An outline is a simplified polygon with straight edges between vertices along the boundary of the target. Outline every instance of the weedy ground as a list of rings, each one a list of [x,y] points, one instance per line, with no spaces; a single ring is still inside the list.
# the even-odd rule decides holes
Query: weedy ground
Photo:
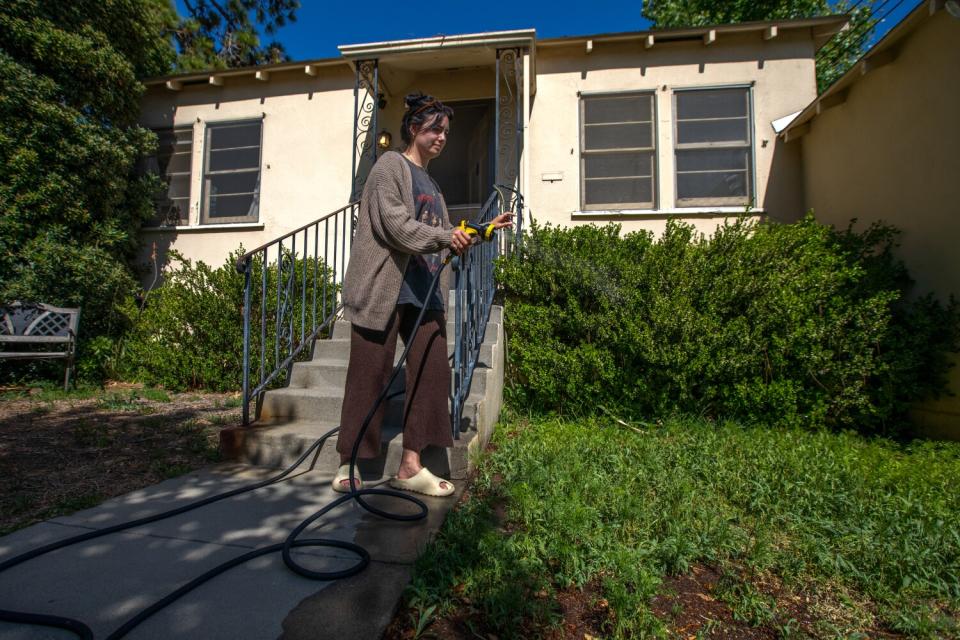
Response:
[[[240,422],[239,397],[235,394],[175,394],[134,385],[116,385],[108,388],[84,387],[67,391],[49,386],[21,387],[0,391],[0,536],[38,521],[94,506],[102,501],[190,471],[218,460],[218,430]]]
[[[960,443],[896,442],[853,434],[772,429],[681,419],[645,424],[613,419],[525,419],[513,416],[501,424],[471,486],[417,564],[413,581],[386,637],[485,638],[808,638],[959,637],[960,585]]]

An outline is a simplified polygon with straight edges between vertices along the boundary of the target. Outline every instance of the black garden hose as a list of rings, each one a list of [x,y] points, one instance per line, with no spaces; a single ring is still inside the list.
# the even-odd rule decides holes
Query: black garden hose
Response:
[[[335,580],[358,574],[369,564],[370,555],[361,545],[333,539],[315,538],[298,540],[299,535],[315,521],[346,502],[355,501],[364,509],[383,518],[400,521],[417,521],[427,517],[428,507],[424,502],[406,493],[389,489],[358,489],[353,481],[360,443],[376,411],[385,400],[400,393],[388,394],[390,387],[399,374],[427,309],[425,304],[421,309],[412,333],[393,372],[363,421],[351,453],[350,464],[350,491],[332,501],[303,521],[289,533],[284,542],[253,550],[219,565],[188,582],[129,619],[107,636],[107,640],[115,640],[125,637],[130,631],[150,617],[184,595],[220,574],[251,559],[279,551],[287,567],[298,574],[314,580]],[[326,440],[340,430],[339,426],[323,434],[289,467],[274,477],[193,502],[183,506],[150,516],[77,535],[36,548],[0,563],[0,573],[32,559],[75,544],[179,515],[224,499],[261,488],[282,481],[313,453],[317,453]],[[297,563],[290,553],[292,549],[301,547],[334,547],[355,553],[359,559],[354,565],[338,571],[315,571]],[[93,631],[82,621],[65,617],[0,609],[0,621],[58,628],[70,631],[83,640],[93,640]],[[363,497],[373,495],[385,496],[404,500],[417,506],[419,510],[411,514],[392,513],[369,504]],[[425,299],[429,300],[436,289],[441,274],[449,261],[448,257],[435,273]]]

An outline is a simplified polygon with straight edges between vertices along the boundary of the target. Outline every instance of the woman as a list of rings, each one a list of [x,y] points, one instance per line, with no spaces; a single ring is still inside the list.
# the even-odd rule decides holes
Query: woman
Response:
[[[452,495],[455,485],[434,475],[421,464],[420,452],[429,445],[448,447],[453,446],[448,401],[450,386],[443,294],[447,287],[440,286],[426,299],[430,283],[442,263],[442,249],[459,255],[468,250],[472,240],[462,230],[452,227],[441,191],[426,170],[429,162],[444,150],[454,110],[432,97],[418,93],[407,96],[401,134],[405,146],[402,153],[387,151],[371,169],[361,200],[358,223],[343,289],[344,317],[352,323],[351,348],[337,449],[342,462],[332,484],[335,491],[350,492],[349,462],[362,422],[391,375],[398,334],[407,344],[422,307],[428,308],[409,350],[406,365],[406,389],[402,459],[396,476],[389,482],[393,487],[435,496]],[[361,459],[380,456],[380,434],[386,402],[376,410],[357,453]],[[513,213],[502,214],[493,221],[497,228],[509,226]],[[360,487],[358,473],[354,485]]]

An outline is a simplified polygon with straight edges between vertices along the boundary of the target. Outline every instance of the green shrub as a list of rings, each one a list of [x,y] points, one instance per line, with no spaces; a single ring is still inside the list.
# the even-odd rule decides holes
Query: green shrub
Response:
[[[169,254],[176,266],[164,273],[164,283],[147,295],[141,310],[132,299],[128,300],[126,311],[132,328],[122,344],[117,373],[121,377],[176,390],[201,388],[214,391],[235,391],[242,387],[244,276],[236,271],[236,260],[244,252],[240,249],[232,254],[223,265],[215,269],[199,261],[195,263],[175,252]],[[275,262],[268,265],[265,310],[260,297],[262,262],[255,260],[253,266],[251,345],[252,376],[259,382],[257,367],[261,344],[260,317],[265,312],[267,331],[265,350],[267,355],[266,372],[272,371],[276,342],[274,330],[277,318],[277,268]],[[297,295],[293,301],[292,316],[295,320],[294,343],[299,343],[302,297]],[[298,294],[304,287],[303,261],[292,259]],[[306,275],[307,305],[312,303],[313,263],[309,261]],[[318,269],[318,316],[322,298],[322,278],[331,273],[323,266]],[[329,284],[327,309],[332,308],[335,291]],[[312,319],[309,305],[306,315],[308,325]],[[309,349],[304,349],[302,358],[309,356]]]
[[[510,400],[540,411],[595,412],[601,404],[647,413],[681,412],[781,424],[827,425],[889,432],[898,428],[911,402],[944,391],[949,351],[957,351],[960,319],[956,303],[940,304],[931,296],[907,299],[908,274],[892,253],[897,234],[891,226],[875,225],[863,232],[833,230],[809,217],[795,224],[754,223],[745,219],[720,227],[710,239],[696,233],[693,226],[671,220],[659,241],[646,231],[620,235],[619,225],[533,228],[522,250],[498,265],[498,277],[505,290],[508,344],[507,393]]]

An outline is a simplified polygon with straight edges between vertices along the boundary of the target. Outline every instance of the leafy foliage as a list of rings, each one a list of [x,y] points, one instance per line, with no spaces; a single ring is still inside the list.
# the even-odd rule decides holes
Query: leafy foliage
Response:
[[[281,62],[289,59],[281,43],[272,41],[265,45],[261,44],[259,30],[272,36],[278,28],[296,20],[295,14],[300,5],[299,0],[184,0],[188,15],[180,23],[174,35],[181,50],[176,66],[182,71],[217,69]]]
[[[243,253],[242,249],[233,253],[222,266],[215,269],[202,262],[194,263],[172,251],[170,255],[175,267],[167,270],[163,284],[148,294],[142,312],[132,299],[127,302],[126,312],[131,329],[124,341],[117,371],[122,377],[175,390],[200,388],[213,391],[233,391],[241,389],[243,368],[243,332],[244,276],[236,271],[236,259]],[[277,267],[275,262],[268,265],[266,271],[265,299],[259,295],[262,284],[263,264],[256,259],[252,266],[254,277],[251,305],[251,317],[256,319],[251,330],[251,353],[255,369],[261,352],[259,321],[262,313],[266,319],[267,335],[263,350],[267,355],[267,374],[272,370],[276,343],[274,328],[277,321]],[[314,284],[313,263],[309,263],[304,280],[303,261],[290,258],[297,293],[291,309],[297,341],[299,336],[303,299],[299,294],[305,286],[308,292],[307,305],[311,304]],[[322,309],[323,279],[331,274],[326,267],[320,266],[317,275],[317,305]],[[334,308],[335,288],[328,281],[326,309]],[[307,358],[311,350],[305,348],[302,357]],[[307,323],[313,319],[308,311]]]
[[[736,0],[724,2],[705,0],[645,0],[643,4],[643,15],[653,23],[653,27],[659,29],[717,25],[756,21],[796,19],[847,13],[850,17],[849,28],[823,47],[817,54],[817,89],[821,92],[847,71],[864,52],[867,43],[879,19],[874,18],[874,1],[841,0],[833,3],[823,0],[793,0],[789,2]]]
[[[802,593],[812,605],[805,630],[812,637],[860,637],[885,626],[922,638],[957,637],[960,600],[960,493],[951,490],[960,467],[960,447],[955,443],[918,442],[906,445],[844,433],[742,426],[736,424],[673,419],[657,424],[630,424],[611,418],[523,420],[512,416],[495,431],[493,450],[480,466],[468,500],[449,515],[437,537],[418,560],[405,604],[420,609],[435,606],[439,615],[466,616],[466,626],[505,638],[548,637],[547,628],[560,622],[554,592],[598,582],[611,609],[602,635],[615,638],[666,637],[661,622],[651,615],[650,602],[665,575],[686,574],[696,562],[719,568],[723,577],[715,593],[730,603],[735,616],[755,626],[784,616],[754,587],[774,575],[784,585],[784,597]]]
[[[136,284],[126,262],[135,253],[137,228],[152,214],[156,178],[136,175],[137,162],[155,147],[155,135],[137,125],[142,76],[166,73],[176,55],[165,32],[175,24],[175,14],[166,0],[122,0],[52,3],[39,0],[9,0],[0,7],[0,119],[3,123],[0,142],[0,300],[22,299],[82,308],[79,349],[81,372],[94,375],[102,371],[102,355],[109,351],[107,343],[123,329],[116,307]]]
[[[905,268],[892,254],[897,232],[879,224],[863,232],[832,230],[809,217],[795,224],[753,223],[745,219],[720,227],[710,239],[696,234],[692,226],[671,220],[658,242],[646,231],[621,236],[618,225],[534,229],[520,252],[500,264],[498,277],[505,290],[508,344],[507,393],[516,404],[543,411],[597,412],[600,405],[626,407],[645,415],[683,412],[772,424],[817,425],[888,431],[898,429],[911,402],[944,391],[949,352],[958,349],[960,312],[953,302],[945,307],[929,296],[911,300],[904,297],[909,281]]]

